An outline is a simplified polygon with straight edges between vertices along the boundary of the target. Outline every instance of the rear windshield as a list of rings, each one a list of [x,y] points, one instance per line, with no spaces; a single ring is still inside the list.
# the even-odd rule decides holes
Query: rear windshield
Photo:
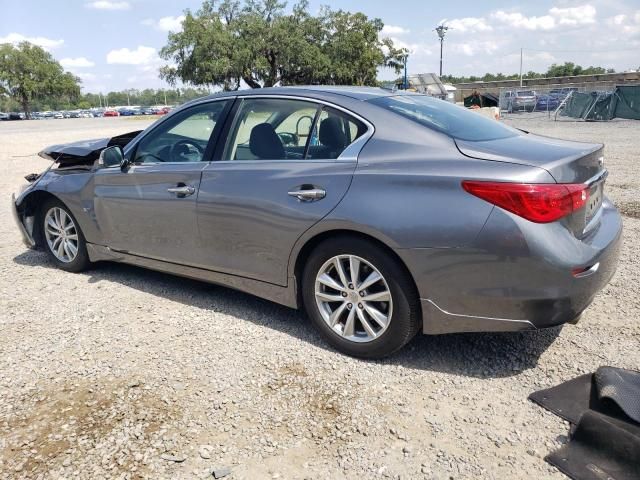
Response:
[[[427,127],[443,133],[455,139],[470,141],[486,141],[511,137],[519,135],[518,131],[499,122],[446,101],[423,95],[407,95],[405,96],[396,96],[380,97],[370,100],[370,103],[375,104]]]
[[[532,91],[519,91],[518,90],[517,95],[522,96],[533,96],[536,94]]]

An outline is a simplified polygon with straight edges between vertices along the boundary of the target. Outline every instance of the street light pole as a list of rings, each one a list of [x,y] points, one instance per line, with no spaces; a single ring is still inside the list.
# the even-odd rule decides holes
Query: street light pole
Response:
[[[407,90],[408,86],[407,67],[408,53],[405,53],[404,58],[404,90]]]
[[[443,69],[442,70],[443,62],[443,45],[446,32],[446,31],[450,28],[444,25],[439,25],[435,30],[437,33],[440,40],[440,66],[439,75],[441,78]]]

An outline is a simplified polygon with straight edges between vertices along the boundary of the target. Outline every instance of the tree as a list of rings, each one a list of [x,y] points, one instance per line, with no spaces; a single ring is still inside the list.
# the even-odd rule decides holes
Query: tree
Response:
[[[39,97],[52,96],[66,97],[68,103],[77,98],[80,93],[79,79],[70,73],[64,71],[60,64],[45,50],[28,42],[23,42],[16,46],[5,44],[0,44],[0,93],[5,93],[19,103],[28,119],[30,112],[30,107],[33,101]]]
[[[252,88],[286,85],[328,83],[339,84],[375,85],[378,67],[388,66],[400,73],[404,50],[395,48],[391,40],[379,38],[384,24],[378,19],[370,19],[362,13],[352,13],[323,7],[319,16],[311,16],[306,0],[294,5],[290,13],[286,13],[286,4],[275,0],[246,0],[242,6],[238,0],[225,0],[219,3],[207,0],[195,14],[187,9],[181,32],[169,34],[167,44],[160,52],[161,57],[174,64],[161,67],[160,76],[173,84],[178,80],[195,85],[219,86],[226,90],[239,89],[242,82]]]

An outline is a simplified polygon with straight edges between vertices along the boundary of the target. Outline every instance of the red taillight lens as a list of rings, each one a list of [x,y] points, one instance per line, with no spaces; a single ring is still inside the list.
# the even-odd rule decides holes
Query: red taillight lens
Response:
[[[547,223],[555,221],[580,209],[585,205],[589,197],[589,187],[584,184],[530,184],[495,182],[473,181],[463,181],[462,186],[466,191],[495,205],[536,223]]]

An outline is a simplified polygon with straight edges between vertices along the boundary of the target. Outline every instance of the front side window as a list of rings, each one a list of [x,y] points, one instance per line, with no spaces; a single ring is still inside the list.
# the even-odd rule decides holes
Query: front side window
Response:
[[[422,125],[445,134],[455,139],[470,141],[485,141],[513,137],[519,135],[518,131],[499,122],[470,111],[464,108],[445,101],[422,95],[404,95],[396,96],[379,97],[369,101],[388,110],[410,119]]]
[[[138,164],[172,162],[196,162],[204,160],[204,155],[215,128],[221,120],[228,101],[225,100],[194,106],[169,118],[141,140],[136,148],[134,162]]]

